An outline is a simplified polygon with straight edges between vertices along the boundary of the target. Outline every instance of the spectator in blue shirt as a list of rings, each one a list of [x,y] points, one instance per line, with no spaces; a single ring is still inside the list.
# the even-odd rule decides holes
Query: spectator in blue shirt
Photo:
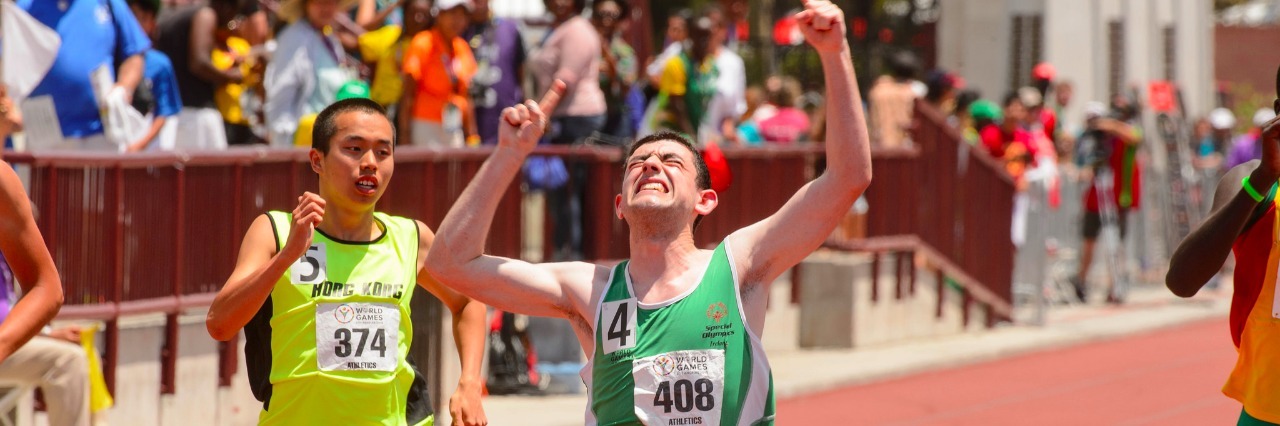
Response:
[[[91,82],[91,75],[96,68],[104,67],[114,84],[108,97],[128,101],[142,79],[144,64],[144,54],[151,46],[150,41],[123,0],[17,0],[18,6],[44,25],[54,29],[61,38],[61,46],[51,69],[31,94],[27,102],[47,96],[52,98],[62,136],[62,140],[31,140],[31,144],[38,148],[117,150],[117,146],[106,138],[99,107]]]
[[[173,117],[177,116],[181,108],[181,100],[172,63],[166,55],[154,49],[149,49],[144,54],[145,65],[143,79],[133,94],[133,107],[149,118],[149,125],[142,137],[128,145],[127,152],[137,152],[152,149],[169,150],[173,148],[174,131],[170,130],[162,133],[162,129],[173,126]],[[142,28],[149,35],[153,36],[160,7],[160,0],[128,0],[129,5]]]

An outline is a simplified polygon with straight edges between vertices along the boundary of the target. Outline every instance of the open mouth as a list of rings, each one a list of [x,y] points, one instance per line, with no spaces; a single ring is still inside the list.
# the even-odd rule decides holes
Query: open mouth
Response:
[[[661,193],[668,193],[669,189],[664,182],[657,180],[652,179],[645,181],[641,182],[636,192],[638,194],[645,191],[655,191]]]
[[[378,185],[377,178],[370,176],[363,176],[356,180],[355,186],[359,192],[366,195],[370,195],[376,192]]]

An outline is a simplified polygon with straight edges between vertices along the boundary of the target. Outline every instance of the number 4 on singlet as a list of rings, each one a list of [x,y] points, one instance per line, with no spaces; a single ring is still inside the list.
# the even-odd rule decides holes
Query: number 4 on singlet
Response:
[[[605,322],[598,325],[606,327],[603,336],[603,354],[609,354],[622,349],[627,349],[635,347],[637,338],[636,331],[636,317],[637,301],[633,298],[610,302],[603,302],[602,307],[602,314],[601,319]]]

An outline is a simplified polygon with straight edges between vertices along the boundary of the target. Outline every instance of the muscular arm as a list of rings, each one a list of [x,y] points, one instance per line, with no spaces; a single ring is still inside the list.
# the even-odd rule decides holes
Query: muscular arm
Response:
[[[563,82],[556,82],[540,107],[531,101],[503,111],[499,132],[499,143],[445,217],[427,259],[427,268],[436,278],[456,290],[502,310],[532,315],[565,318],[579,317],[589,304],[592,280],[600,273],[607,274],[609,269],[581,262],[542,264],[536,265],[523,261],[484,254],[484,246],[496,210],[505,191],[519,171],[523,162],[545,130],[547,116],[555,107],[564,88]]]
[[[1257,204],[1241,187],[1241,178],[1248,176],[1255,187],[1271,186],[1266,182],[1276,182],[1276,176],[1268,176],[1258,168],[1259,161],[1254,160],[1231,169],[1220,181],[1215,192],[1211,215],[1181,242],[1172,255],[1166,277],[1166,286],[1176,295],[1183,297],[1193,297],[1219,270],[1230,253],[1234,242],[1245,229],[1245,225]]]
[[[63,301],[63,293],[59,276],[49,252],[35,223],[31,208],[18,177],[7,163],[0,162],[0,236],[0,250],[13,271],[14,277],[20,284],[25,294],[12,309],[5,320],[0,323],[0,363],[39,332],[57,313]]]
[[[744,272],[743,284],[769,283],[787,269],[798,263],[821,244],[852,205],[868,186],[872,177],[866,121],[857,87],[849,48],[843,37],[843,16],[829,18],[831,29],[811,37],[816,18],[812,15],[805,22],[804,13],[835,6],[823,1],[811,1],[806,4],[809,9],[799,15],[806,38],[820,51],[830,106],[826,108],[827,138],[825,145],[828,166],[824,174],[804,186],[774,215],[734,233],[726,241],[732,247],[739,269]],[[838,9],[825,11],[830,15],[838,15]]]
[[[427,268],[438,279],[452,288],[504,311],[540,316],[567,318],[578,312],[578,307],[585,306],[590,296],[590,283],[597,266],[579,262],[535,265],[524,261],[482,254],[496,209],[507,187],[521,168],[525,155],[512,149],[500,147],[494,151],[445,217],[427,259]]]

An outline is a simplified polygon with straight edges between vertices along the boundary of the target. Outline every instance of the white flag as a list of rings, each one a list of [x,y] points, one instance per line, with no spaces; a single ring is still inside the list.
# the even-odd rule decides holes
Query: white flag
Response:
[[[0,51],[3,67],[0,76],[8,87],[8,95],[16,103],[20,104],[43,79],[53,64],[60,46],[60,38],[55,30],[46,26],[31,16],[11,1],[0,1],[0,35]]]

